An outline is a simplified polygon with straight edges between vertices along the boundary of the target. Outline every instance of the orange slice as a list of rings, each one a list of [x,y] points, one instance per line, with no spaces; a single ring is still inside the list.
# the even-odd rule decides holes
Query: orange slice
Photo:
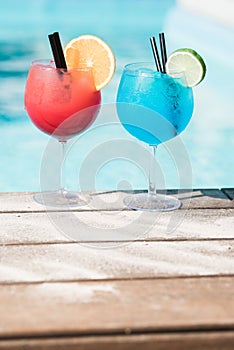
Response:
[[[113,76],[115,69],[115,57],[111,49],[103,40],[96,36],[90,35],[83,35],[76,38],[67,43],[64,49],[64,53],[68,69],[86,67],[92,67],[93,70],[94,82],[97,90],[101,90],[103,88],[109,83]]]

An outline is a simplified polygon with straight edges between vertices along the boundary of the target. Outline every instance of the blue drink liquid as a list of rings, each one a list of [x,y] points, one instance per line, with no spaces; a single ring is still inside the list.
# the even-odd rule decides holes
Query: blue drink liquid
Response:
[[[188,88],[183,85],[183,76],[178,73],[178,77],[174,78],[162,73],[157,72],[150,63],[136,63],[127,65],[124,70],[118,90],[117,101],[117,110],[118,116],[122,124],[128,132],[140,140],[150,145],[158,145],[176,136],[184,130],[188,124],[192,116],[194,106],[192,89]]]

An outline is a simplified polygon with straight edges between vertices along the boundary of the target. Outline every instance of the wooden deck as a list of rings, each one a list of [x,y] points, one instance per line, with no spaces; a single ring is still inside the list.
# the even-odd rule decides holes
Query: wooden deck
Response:
[[[120,192],[91,194],[93,199],[89,206],[64,212],[47,212],[44,207],[34,203],[31,193],[0,193],[0,349],[71,350],[121,350],[143,350],[234,349],[234,189],[212,190],[203,190],[185,191],[179,195],[183,202],[183,206],[179,211],[161,214],[130,211],[123,207],[122,200],[126,194]],[[73,240],[74,233],[78,236],[79,242]]]

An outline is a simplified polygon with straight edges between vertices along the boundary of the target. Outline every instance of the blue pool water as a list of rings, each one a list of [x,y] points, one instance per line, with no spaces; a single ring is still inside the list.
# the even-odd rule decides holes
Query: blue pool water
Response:
[[[25,111],[23,99],[25,83],[30,62],[34,59],[51,57],[47,34],[59,30],[63,44],[76,36],[88,33],[102,37],[113,49],[117,62],[116,73],[112,81],[103,91],[104,112],[90,131],[83,135],[72,146],[66,162],[66,184],[73,189],[79,188],[78,177],[80,170],[85,174],[91,172],[95,163],[94,180],[87,182],[87,189],[112,189],[131,186],[135,188],[146,188],[146,176],[144,170],[133,158],[134,147],[129,147],[123,157],[117,152],[118,139],[124,145],[133,140],[117,122],[113,105],[123,66],[128,63],[153,60],[148,38],[162,31],[166,33],[168,52],[180,47],[193,47],[204,57],[208,67],[206,80],[194,89],[195,107],[193,118],[179,140],[175,139],[168,142],[170,153],[166,147],[160,146],[158,153],[161,174],[168,188],[177,187],[176,174],[181,140],[188,155],[193,173],[192,182],[193,187],[233,187],[234,150],[234,116],[233,93],[234,67],[232,58],[234,54],[233,39],[234,28],[188,11],[179,7],[174,0],[88,0],[84,1],[70,0],[36,0],[9,0],[1,4],[0,39],[0,136],[0,191],[38,191],[40,187],[40,167],[49,138],[34,127],[29,120]],[[105,146],[113,151],[103,160],[101,156]],[[139,142],[135,146],[135,150],[145,147]]]

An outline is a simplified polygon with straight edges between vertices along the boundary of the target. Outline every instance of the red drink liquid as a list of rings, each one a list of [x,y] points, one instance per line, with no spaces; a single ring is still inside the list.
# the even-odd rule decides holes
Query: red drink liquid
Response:
[[[39,129],[48,134],[52,134],[59,139],[67,139],[83,131],[93,123],[97,116],[100,108],[101,96],[100,91],[96,91],[93,80],[91,69],[87,68],[81,69],[75,69],[65,72],[61,69],[56,69],[53,62],[46,60],[39,60],[33,62],[30,69],[26,85],[25,96],[25,106],[29,116],[32,121]]]

